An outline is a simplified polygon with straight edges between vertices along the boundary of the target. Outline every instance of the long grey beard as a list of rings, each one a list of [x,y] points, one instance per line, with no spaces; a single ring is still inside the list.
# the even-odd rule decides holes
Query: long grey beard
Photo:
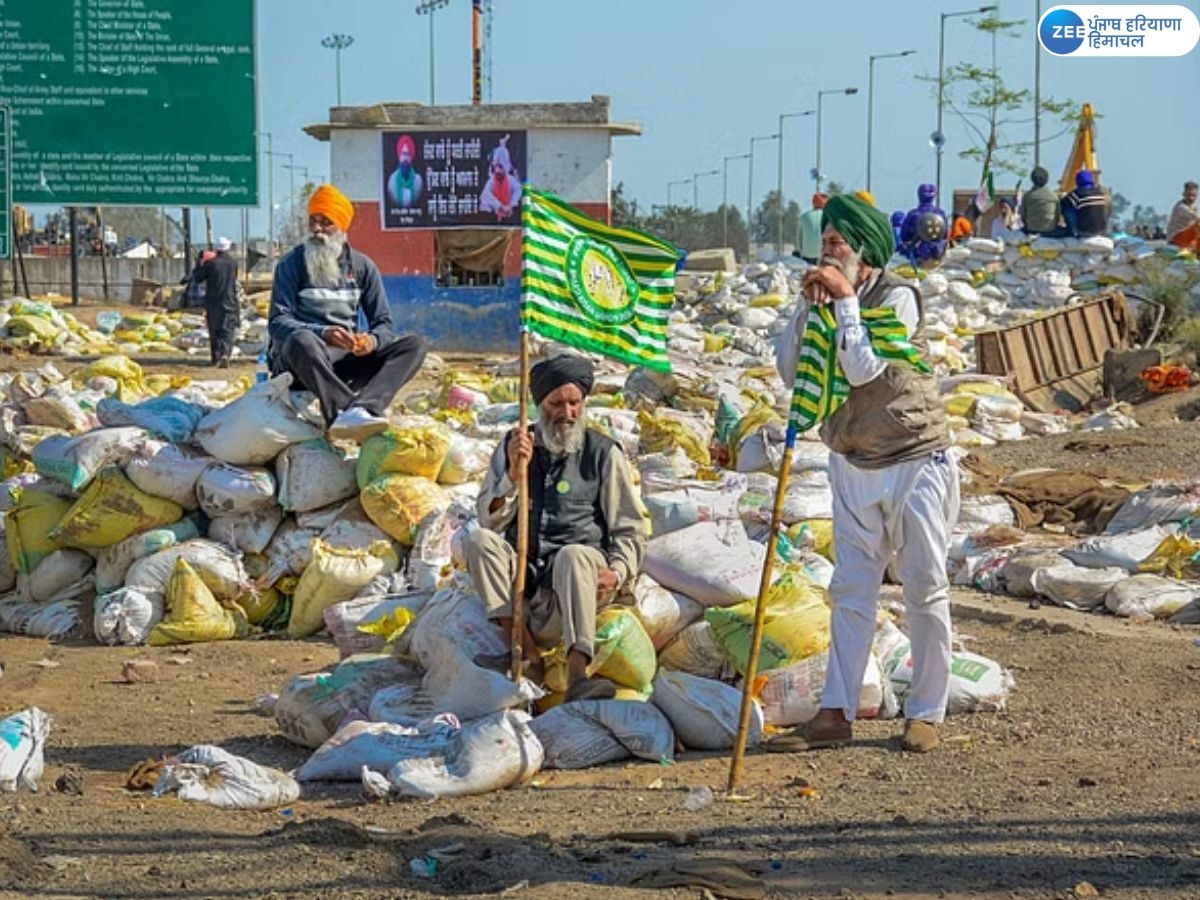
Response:
[[[862,268],[862,258],[860,253],[851,253],[849,259],[843,262],[831,257],[821,257],[820,265],[828,265],[840,271],[851,285],[857,289]]]
[[[574,423],[554,426],[540,420],[536,424],[536,433],[541,444],[555,457],[559,457],[572,454],[581,450],[585,436],[587,424],[585,417],[581,416]]]
[[[310,235],[304,245],[304,259],[309,282],[313,287],[334,288],[339,286],[341,277],[340,260],[345,244],[345,235]]]

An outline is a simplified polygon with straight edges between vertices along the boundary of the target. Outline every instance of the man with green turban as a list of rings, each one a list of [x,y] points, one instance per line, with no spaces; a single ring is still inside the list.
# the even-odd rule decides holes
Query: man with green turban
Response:
[[[771,741],[769,749],[815,749],[849,742],[864,674],[871,655],[879,590],[885,570],[894,561],[902,583],[913,667],[902,746],[912,752],[926,752],[939,744],[935,726],[943,721],[949,686],[951,638],[946,567],[947,548],[958,507],[958,475],[935,377],[880,351],[864,321],[864,311],[889,307],[911,341],[917,337],[922,319],[920,294],[914,287],[884,269],[895,248],[891,223],[882,213],[854,196],[832,196],[823,210],[821,262],[804,275],[803,296],[777,348],[777,366],[787,385],[795,381],[811,304],[832,304],[836,322],[836,356],[849,390],[848,398],[821,425],[820,437],[829,447],[836,565],[830,588],[832,638],[827,678],[818,715],[804,729]]]

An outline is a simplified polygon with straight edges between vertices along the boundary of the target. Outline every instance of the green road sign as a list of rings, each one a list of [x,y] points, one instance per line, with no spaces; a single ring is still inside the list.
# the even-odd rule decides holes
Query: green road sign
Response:
[[[255,24],[252,0],[0,0],[0,102],[9,105],[13,122],[13,202],[62,205],[257,206]]]
[[[9,108],[0,105],[0,259],[6,260],[11,257],[12,219],[11,215],[12,199],[11,158],[11,118]]]

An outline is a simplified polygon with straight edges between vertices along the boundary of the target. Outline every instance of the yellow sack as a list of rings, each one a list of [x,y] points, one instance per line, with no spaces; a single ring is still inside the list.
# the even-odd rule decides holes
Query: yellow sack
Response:
[[[381,476],[392,474],[419,476],[433,480],[437,478],[450,446],[450,435],[447,429],[431,425],[418,428],[403,428],[393,427],[364,441],[359,454],[356,471],[357,484],[361,491]]]
[[[179,558],[176,563],[165,594],[165,614],[163,619],[148,635],[147,644],[151,646],[226,640],[247,635],[250,626],[242,608],[235,603],[228,609],[222,606],[185,559]]]
[[[796,572],[785,572],[772,586],[767,595],[764,625],[758,669],[762,671],[789,666],[826,649],[830,642],[830,610],[826,602],[826,592]],[[706,609],[705,616],[711,635],[740,674],[745,674],[749,656],[756,600],[748,600],[731,607]]]
[[[783,305],[786,301],[785,297],[777,293],[765,293],[751,298],[749,305],[752,308],[777,308]]]
[[[115,467],[101,471],[49,535],[59,546],[98,549],[108,547],[138,533],[172,524],[182,518],[183,510],[177,503],[142,492]]]
[[[709,332],[703,332],[703,348],[705,353],[716,353],[726,348],[729,343],[729,337],[725,335],[720,335]]]
[[[94,377],[108,377],[116,381],[118,385],[117,397],[121,402],[131,403],[143,398],[149,393],[141,367],[128,357],[119,355],[102,358],[72,373],[72,383],[78,388]]]
[[[1138,566],[1139,572],[1149,572],[1181,579],[1195,578],[1200,570],[1195,558],[1200,551],[1200,541],[1193,540],[1184,533],[1169,535],[1163,539],[1153,553]]]
[[[7,512],[5,518],[5,530],[10,558],[15,569],[24,574],[31,574],[39,563],[57,549],[59,545],[49,536],[71,507],[71,503],[41,490],[30,489],[19,491],[15,507]]]
[[[814,552],[832,562],[834,561],[833,528],[833,523],[831,519],[809,519],[794,523],[787,531],[787,536],[794,546],[810,548]]]
[[[974,394],[962,393],[953,393],[943,398],[943,406],[947,416],[969,419],[972,414],[978,398]]]
[[[640,621],[629,607],[610,606],[599,611],[596,617],[596,633],[593,659],[589,668],[590,673],[611,680],[620,687],[643,691],[649,687],[657,670],[657,655],[652,642]]]
[[[351,599],[376,576],[393,573],[400,563],[389,541],[376,541],[364,548],[336,548],[317,538],[313,543],[312,560],[301,577],[296,589],[288,629],[289,636],[295,638],[305,637],[315,633],[323,626],[323,611],[331,605]]]
[[[273,587],[255,591],[247,591],[235,599],[234,603],[241,608],[250,625],[259,625],[271,616],[282,599],[278,590]]]
[[[378,527],[402,545],[411,547],[414,542],[418,525],[430,513],[448,508],[450,500],[445,490],[428,478],[396,474],[383,476],[371,482],[361,493],[360,502],[368,518]]]
[[[779,415],[769,403],[760,399],[741,417],[731,432],[728,441],[728,447],[730,458],[729,469],[736,469],[738,450],[745,439],[768,423],[780,419]]]
[[[386,646],[392,644],[405,630],[414,618],[414,613],[409,609],[402,607],[397,607],[389,613],[373,621],[357,626],[357,631],[382,638]]]
[[[35,315],[11,315],[6,326],[11,337],[31,337],[40,343],[53,344],[58,336],[59,330],[53,323],[46,319]]]
[[[689,459],[701,465],[709,465],[711,461],[709,449],[703,438],[684,423],[667,418],[660,418],[645,412],[638,412],[641,444],[643,450],[649,453],[670,453],[677,448],[682,449]]]

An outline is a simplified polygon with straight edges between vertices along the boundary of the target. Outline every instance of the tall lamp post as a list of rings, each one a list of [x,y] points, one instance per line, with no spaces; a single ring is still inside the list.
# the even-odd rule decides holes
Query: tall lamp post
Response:
[[[1041,17],[1041,0],[1035,0],[1035,13],[1033,33],[1033,42],[1035,53],[1034,88],[1034,167],[1040,166],[1040,136],[1041,84],[1041,48],[1038,33]]]
[[[429,72],[430,106],[435,106],[435,53],[434,30],[434,14],[438,9],[443,8],[449,4],[449,0],[420,0],[414,11],[419,15],[428,15],[429,19]]]
[[[849,96],[857,93],[857,87],[847,87],[843,89],[834,89],[818,91],[817,108],[816,141],[816,163],[813,171],[813,175],[816,185],[816,192],[820,192],[822,178],[821,167],[821,133],[823,96],[840,94]]]
[[[272,134],[268,132],[256,132],[256,136],[267,138],[267,148],[265,152],[268,160],[268,261],[274,261],[274,233],[273,214],[274,208],[273,185],[273,173],[274,169],[273,160],[274,155]]]
[[[697,182],[699,178],[703,177],[714,176],[722,173],[717,169],[710,170],[693,174],[692,178],[693,204],[693,208],[699,210],[698,199],[698,193]]]
[[[752,205],[754,160],[754,146],[756,142],[778,140],[781,135],[777,133],[767,135],[751,137],[749,147],[748,182],[747,223],[747,262],[750,258],[750,246],[752,242],[752,221],[753,209]]]
[[[728,246],[728,163],[735,160],[750,159],[750,153],[724,157],[723,162],[722,215],[723,239],[723,246]]]
[[[671,193],[671,188],[678,185],[687,185],[691,183],[691,179],[681,179],[668,182],[667,189],[667,204],[668,208],[672,206]]]
[[[945,140],[943,128],[944,94],[944,44],[945,24],[948,19],[992,12],[999,8],[995,5],[987,5],[971,10],[940,14],[937,119],[936,129],[931,138],[936,150],[936,188],[938,193],[937,200],[941,202],[942,165]]]
[[[810,109],[800,112],[779,115],[778,133],[780,137],[778,143],[777,188],[779,203],[777,214],[777,233],[776,250],[777,254],[782,254],[783,234],[783,143],[784,123],[785,119],[806,117],[814,114],[815,110]]]
[[[341,106],[342,102],[340,57],[341,51],[354,43],[354,37],[348,34],[334,33],[321,39],[322,47],[335,50],[336,93],[337,105]]]
[[[870,192],[872,184],[872,156],[873,134],[873,101],[874,65],[876,60],[881,59],[899,58],[915,54],[915,50],[911,49],[892,53],[869,55],[869,73],[867,123],[866,168],[866,190]]]

